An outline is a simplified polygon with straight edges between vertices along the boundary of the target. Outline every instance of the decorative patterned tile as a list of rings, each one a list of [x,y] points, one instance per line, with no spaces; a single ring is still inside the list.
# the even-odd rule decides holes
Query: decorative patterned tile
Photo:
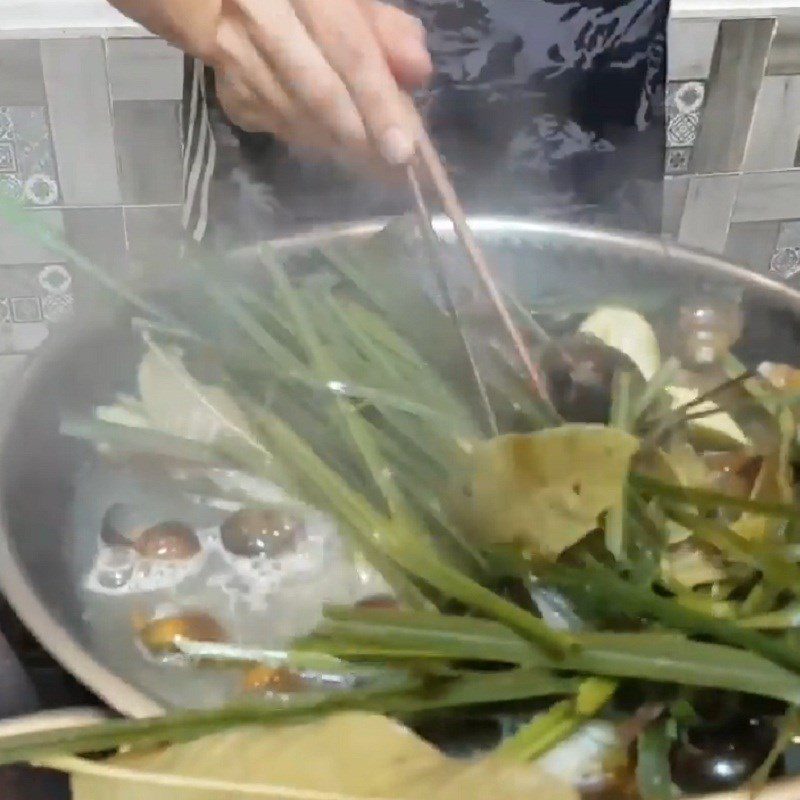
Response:
[[[0,172],[5,173],[17,173],[17,163],[13,145],[9,142],[0,142]]]
[[[700,122],[700,118],[699,113],[678,113],[669,119],[667,131],[667,147],[691,147],[696,140]]]
[[[770,262],[770,271],[785,280],[789,279],[800,273],[800,247],[783,247],[776,250],[773,255]]]
[[[30,206],[48,206],[58,202],[60,193],[50,133],[44,107],[30,106],[0,106],[0,186],[17,199],[24,199]]]
[[[704,82],[697,80],[682,82],[672,82],[668,84],[666,97],[668,113],[672,114],[699,112],[702,108],[705,98],[705,86]]]
[[[63,294],[50,294],[42,298],[41,304],[43,316],[47,321],[58,323],[73,317],[75,304],[74,297],[71,293],[65,293]]]
[[[39,271],[37,278],[38,284],[46,294],[67,294],[72,284],[72,277],[66,267],[61,264],[48,264]]]
[[[13,121],[8,107],[0,107],[0,141],[6,141],[13,140],[14,136],[14,130]]]
[[[688,172],[692,151],[692,147],[668,147],[666,151],[665,162],[665,173],[668,175],[680,175]]]
[[[11,299],[11,308],[13,321],[17,323],[27,323],[40,322],[43,318],[42,313],[41,302],[38,297],[16,297]]]

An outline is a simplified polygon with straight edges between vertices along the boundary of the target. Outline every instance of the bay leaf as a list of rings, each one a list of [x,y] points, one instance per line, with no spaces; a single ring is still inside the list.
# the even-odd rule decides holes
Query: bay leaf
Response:
[[[581,539],[587,532],[596,527],[601,513],[621,506],[630,460],[640,444],[635,437],[619,429],[598,425],[575,424],[524,434],[508,434],[475,444],[452,497],[454,510],[465,529],[480,543],[491,546],[512,544],[525,551],[552,558]]]
[[[346,712],[311,722],[273,727],[240,727],[150,752],[121,754],[101,763],[59,758],[54,765],[72,771],[73,800],[232,800],[243,797],[268,797],[283,800],[351,800],[358,797],[373,800],[488,800],[578,800],[574,788],[531,765],[519,765],[491,757],[470,761],[451,759],[395,721],[379,715],[362,712]]]

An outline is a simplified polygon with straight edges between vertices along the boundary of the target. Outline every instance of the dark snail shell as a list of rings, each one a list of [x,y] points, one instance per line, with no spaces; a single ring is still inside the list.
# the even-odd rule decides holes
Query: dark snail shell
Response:
[[[274,693],[287,694],[302,691],[306,688],[306,684],[302,676],[297,673],[285,668],[274,668],[263,665],[255,665],[245,673],[243,684],[244,691],[250,694],[259,694]]]
[[[182,523],[174,521],[167,521],[151,527],[141,533],[134,541],[133,547],[142,557],[157,560],[188,560],[201,551],[201,545],[199,539],[193,529]]]
[[[699,726],[690,730],[682,741],[676,744],[671,755],[672,780],[686,793],[706,793],[736,788],[744,783],[765,760],[774,743],[776,734],[773,725],[762,718],[754,718],[741,715],[719,726]]]
[[[226,632],[218,622],[205,612],[199,611],[190,611],[172,616],[159,617],[148,622],[139,630],[139,639],[146,649],[155,655],[167,655],[177,652],[176,640],[183,638],[191,641],[206,642],[223,642],[227,640]]]
[[[602,423],[608,422],[611,404],[612,386],[616,374],[626,371],[641,382],[641,374],[632,360],[620,351],[587,334],[577,334],[551,341],[540,354],[539,365],[549,397],[560,415],[569,422]]]
[[[187,560],[201,551],[200,541],[194,530],[183,522],[171,520],[153,522],[153,512],[116,502],[104,514],[101,529],[101,538],[108,546],[133,548],[143,558],[158,560]]]
[[[261,509],[243,509],[228,517],[221,526],[221,537],[224,547],[232,554],[244,557],[255,557],[262,556],[277,557],[294,549],[304,527],[302,519],[295,514],[279,508],[263,508]]]

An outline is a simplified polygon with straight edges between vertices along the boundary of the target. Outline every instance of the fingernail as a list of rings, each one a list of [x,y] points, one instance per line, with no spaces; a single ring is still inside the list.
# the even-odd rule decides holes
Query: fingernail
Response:
[[[414,155],[414,143],[410,135],[398,127],[393,127],[384,133],[380,141],[380,151],[382,156],[389,164],[398,166],[408,163]]]

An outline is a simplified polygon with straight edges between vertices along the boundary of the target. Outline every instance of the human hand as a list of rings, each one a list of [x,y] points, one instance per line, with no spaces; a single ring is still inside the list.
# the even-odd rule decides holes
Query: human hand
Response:
[[[216,68],[218,100],[233,122],[248,131],[270,131],[283,140],[299,146],[323,151],[349,162],[376,162],[398,166],[409,161],[414,151],[417,121],[405,93],[426,84],[432,69],[421,22],[395,7],[373,0],[222,0],[213,45],[205,57]]]

